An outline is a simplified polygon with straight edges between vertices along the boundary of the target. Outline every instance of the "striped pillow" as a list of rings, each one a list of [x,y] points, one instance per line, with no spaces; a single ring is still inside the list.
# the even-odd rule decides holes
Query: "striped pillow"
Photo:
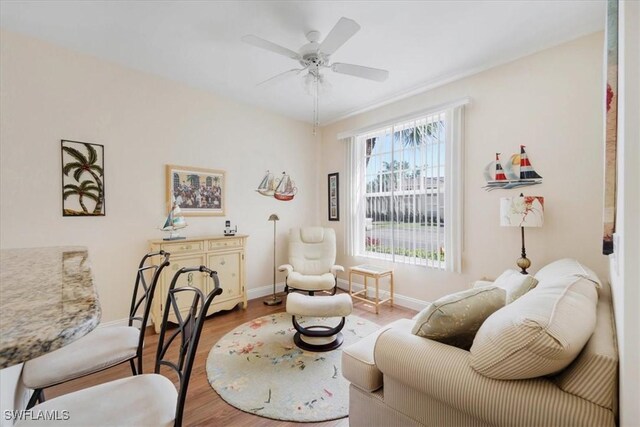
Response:
[[[484,320],[497,310],[505,305],[505,291],[501,288],[491,286],[466,290],[445,296],[430,304],[413,318],[416,320],[412,330],[413,334],[458,347],[467,350],[471,347],[474,337]]]
[[[479,373],[488,377],[505,380],[532,378],[555,373],[565,368],[576,358],[594,331],[596,320],[597,291],[594,283],[586,278],[574,276],[566,276],[545,282],[544,286],[539,286],[492,315],[483,323],[474,340],[470,359],[471,367]]]

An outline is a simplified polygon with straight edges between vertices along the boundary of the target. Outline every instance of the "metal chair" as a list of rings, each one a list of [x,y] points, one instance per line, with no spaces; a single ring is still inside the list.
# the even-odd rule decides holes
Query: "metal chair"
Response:
[[[142,374],[109,382],[61,396],[35,406],[33,410],[42,413],[62,414],[60,418],[67,414],[68,419],[54,422],[64,426],[70,422],[74,425],[109,426],[182,426],[184,405],[195,356],[204,321],[209,307],[214,297],[222,293],[216,272],[201,266],[193,268],[182,268],[175,274],[168,292],[157,349],[154,374]],[[214,289],[205,297],[201,290],[193,287],[175,287],[178,277],[182,274],[195,271],[206,273],[214,282]],[[162,367],[169,368],[177,377],[179,384],[177,391],[172,381],[159,373]],[[183,316],[178,306],[178,297],[182,306],[191,296],[191,303],[187,315]],[[17,423],[16,426],[42,426],[42,420],[35,419]],[[172,322],[178,324],[175,328],[169,325],[169,316]],[[168,350],[177,345],[177,351]],[[172,359],[172,354],[177,356]]]
[[[129,313],[128,326],[119,326],[98,328],[81,338],[62,348],[26,362],[23,368],[22,379],[24,386],[34,390],[26,409],[32,408],[37,402],[45,402],[44,389],[59,384],[110,368],[125,362],[129,361],[133,375],[143,373],[143,363],[142,354],[147,323],[156,286],[163,269],[169,265],[169,252],[161,251],[144,255],[138,267]],[[156,257],[161,257],[158,264],[152,263]]]

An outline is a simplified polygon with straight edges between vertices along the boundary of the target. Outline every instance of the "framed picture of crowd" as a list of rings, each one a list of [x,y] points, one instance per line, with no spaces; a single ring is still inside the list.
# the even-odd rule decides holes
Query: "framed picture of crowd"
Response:
[[[226,204],[226,182],[225,171],[219,170],[171,165],[166,165],[167,206],[169,211],[175,205],[179,207],[183,216],[224,216]]]

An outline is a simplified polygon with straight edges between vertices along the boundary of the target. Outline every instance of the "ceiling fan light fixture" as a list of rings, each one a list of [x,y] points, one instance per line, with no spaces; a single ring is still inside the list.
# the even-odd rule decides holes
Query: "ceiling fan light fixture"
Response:
[[[320,72],[321,69],[329,69],[333,72],[381,82],[387,79],[389,72],[386,70],[344,63],[336,63],[330,64],[330,56],[343,45],[360,30],[360,26],[353,20],[342,17],[322,41],[320,32],[314,30],[306,33],[307,43],[296,52],[254,35],[248,35],[241,37],[243,41],[254,46],[288,57],[299,62],[302,68],[286,71],[261,83],[273,82],[294,74],[299,74],[305,70],[309,71],[303,76],[302,83],[306,93],[313,97],[314,105],[313,133],[315,135],[319,126],[319,97],[326,95],[331,91],[331,86]]]

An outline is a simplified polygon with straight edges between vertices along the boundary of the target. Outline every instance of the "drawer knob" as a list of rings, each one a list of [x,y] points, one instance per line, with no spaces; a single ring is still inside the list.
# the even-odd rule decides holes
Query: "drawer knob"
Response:
[[[186,246],[182,246],[179,248],[183,250],[187,250],[191,249],[191,245],[184,245]]]

